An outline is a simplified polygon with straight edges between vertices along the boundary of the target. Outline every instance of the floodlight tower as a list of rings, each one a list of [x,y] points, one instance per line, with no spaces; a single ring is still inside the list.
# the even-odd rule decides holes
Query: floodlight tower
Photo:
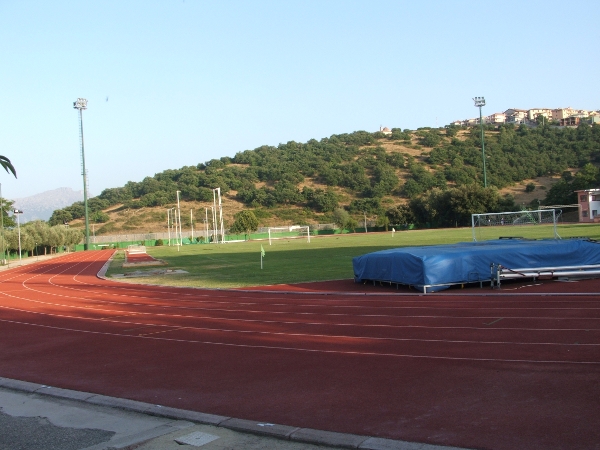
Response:
[[[482,116],[482,107],[486,105],[484,97],[475,97],[473,99],[476,107],[479,107],[480,115],[481,136],[482,148],[483,165],[484,183],[484,187],[487,187],[486,166],[485,146],[484,141],[484,128]]]
[[[88,212],[87,189],[87,175],[85,167],[84,144],[83,126],[82,117],[82,111],[87,109],[87,100],[83,98],[78,98],[73,104],[74,109],[77,109],[79,114],[80,134],[81,158],[83,182],[84,202],[85,228],[85,239],[84,250],[89,250],[89,219]]]

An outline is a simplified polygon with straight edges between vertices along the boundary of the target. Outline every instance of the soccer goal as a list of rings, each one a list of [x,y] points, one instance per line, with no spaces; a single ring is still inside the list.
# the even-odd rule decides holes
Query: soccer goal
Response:
[[[562,211],[554,209],[541,209],[539,210],[526,210],[515,212],[487,213],[483,214],[472,214],[472,229],[473,241],[478,241],[505,238],[516,238],[518,237],[532,239],[549,238],[560,239],[557,230],[557,223]]]
[[[294,226],[278,227],[268,227],[269,245],[272,245],[272,240],[283,239],[287,239],[306,238],[308,243],[310,243],[310,230],[309,226],[292,225]]]

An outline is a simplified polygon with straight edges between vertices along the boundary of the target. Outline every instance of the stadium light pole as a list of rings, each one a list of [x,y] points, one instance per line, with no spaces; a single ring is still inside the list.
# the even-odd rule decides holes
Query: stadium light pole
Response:
[[[87,100],[83,98],[78,98],[77,101],[73,102],[73,107],[78,110],[79,117],[80,131],[81,160],[83,181],[84,203],[85,229],[85,237],[84,250],[89,250],[89,219],[88,210],[87,187],[87,175],[85,166],[84,145],[83,125],[82,116],[82,111],[87,109]]]
[[[482,146],[483,167],[484,181],[484,187],[487,187],[486,164],[485,148],[484,139],[484,129],[482,115],[482,107],[486,105],[484,97],[475,97],[473,99],[476,107],[479,107],[480,115],[481,138]]]

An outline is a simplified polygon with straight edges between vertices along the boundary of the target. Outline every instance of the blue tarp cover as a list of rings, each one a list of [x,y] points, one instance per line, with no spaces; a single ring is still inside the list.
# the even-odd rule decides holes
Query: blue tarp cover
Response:
[[[481,242],[468,242],[446,245],[395,248],[371,253],[353,258],[354,277],[356,282],[371,281],[380,281],[417,286],[424,286],[465,283],[490,280],[490,264],[499,264],[508,268],[527,268],[572,266],[600,264],[600,244],[586,239],[546,240],[499,239]]]

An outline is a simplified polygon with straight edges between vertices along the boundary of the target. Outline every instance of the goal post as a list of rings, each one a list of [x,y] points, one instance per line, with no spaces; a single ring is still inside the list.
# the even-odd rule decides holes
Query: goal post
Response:
[[[308,243],[310,243],[310,226],[293,225],[291,226],[269,227],[268,229],[269,245],[272,245],[272,240],[283,239],[289,239],[306,238]]]
[[[472,214],[472,231],[473,241],[477,241],[503,238],[515,238],[519,237],[532,239],[549,238],[560,239],[557,230],[557,223],[562,211],[555,209],[540,209],[538,210],[525,210],[513,212],[483,213],[485,214]]]

